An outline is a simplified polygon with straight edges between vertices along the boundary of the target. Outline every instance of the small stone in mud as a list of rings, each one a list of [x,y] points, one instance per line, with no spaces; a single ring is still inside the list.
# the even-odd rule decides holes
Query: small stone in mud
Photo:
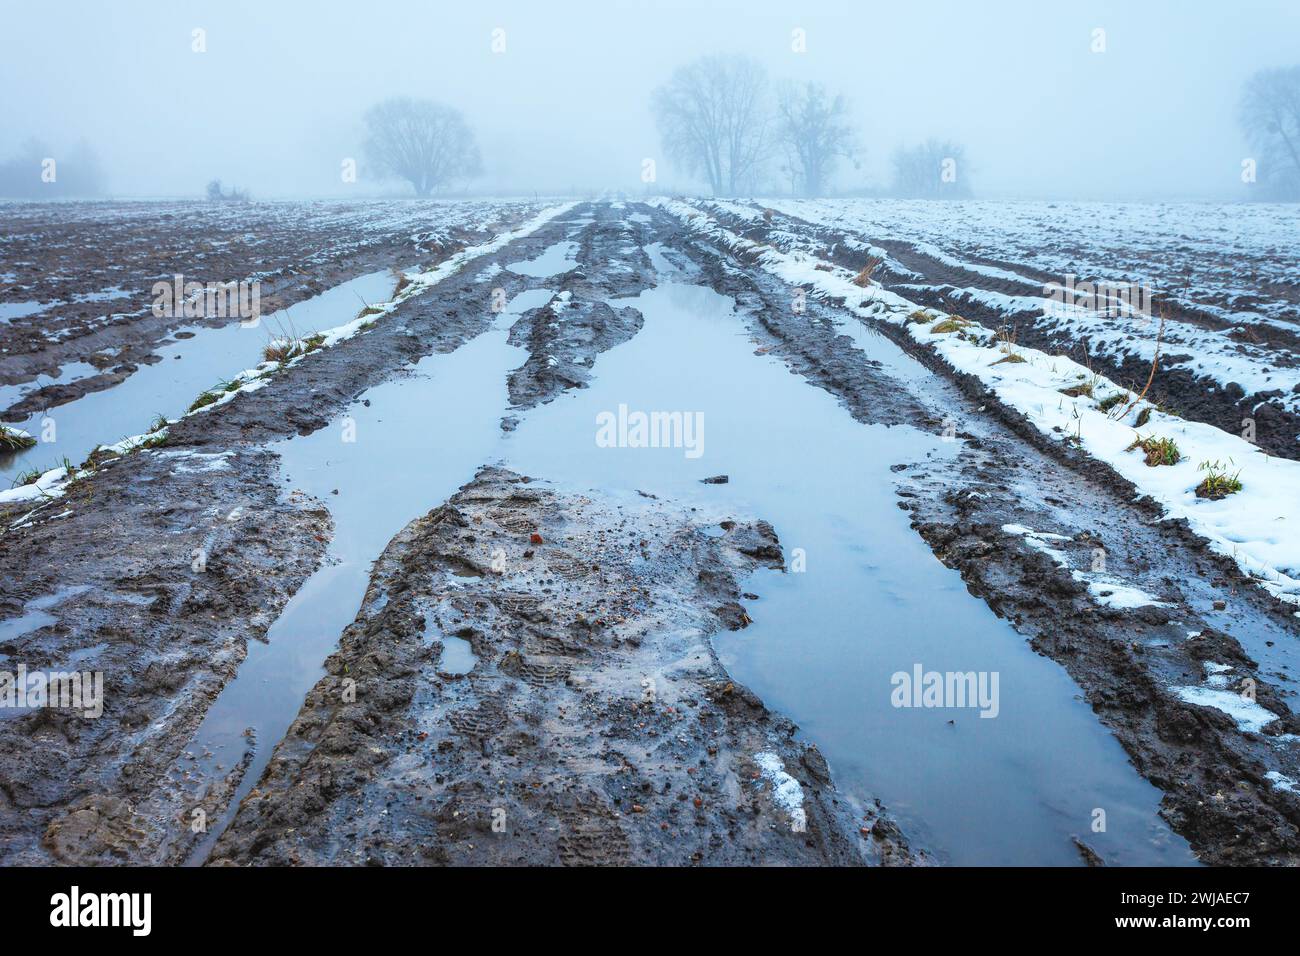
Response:
[[[1226,610],[1226,601],[1221,599],[1217,599],[1213,601],[1213,609],[1217,611]]]
[[[718,475],[701,479],[701,483],[710,484],[727,484],[729,481],[729,475]]]

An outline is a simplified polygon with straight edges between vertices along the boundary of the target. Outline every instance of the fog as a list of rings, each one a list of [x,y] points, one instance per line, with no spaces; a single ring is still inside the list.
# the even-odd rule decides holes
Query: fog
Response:
[[[848,97],[861,148],[858,166],[843,162],[829,185],[832,192],[887,187],[893,149],[935,136],[963,143],[973,195],[983,198],[1242,198],[1241,162],[1251,154],[1236,119],[1242,84],[1256,70],[1300,61],[1300,5],[1287,0],[1112,2],[743,2],[513,3],[373,2],[363,3],[169,2],[5,4],[0,32],[0,161],[36,137],[57,157],[85,139],[98,155],[108,193],[126,196],[198,196],[213,177],[259,198],[410,194],[397,182],[376,182],[364,163],[362,113],[375,102],[396,94],[441,101],[462,111],[479,140],[483,174],[453,186],[452,193],[563,194],[618,190],[641,194],[643,159],[656,160],[656,191],[704,191],[706,186],[663,153],[649,96],[676,68],[705,53],[742,53],[760,60],[771,79],[815,80]],[[341,163],[358,159],[358,182],[342,182]],[[806,53],[792,50],[794,30],[804,30]],[[1097,27],[1105,31],[1105,52],[1093,52]],[[504,52],[491,49],[496,29],[504,31]],[[207,50],[195,53],[195,29],[202,30]],[[765,191],[789,190],[775,173]]]

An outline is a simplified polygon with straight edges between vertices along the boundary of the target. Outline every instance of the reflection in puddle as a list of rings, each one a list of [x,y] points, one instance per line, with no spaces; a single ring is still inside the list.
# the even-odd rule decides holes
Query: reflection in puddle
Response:
[[[509,263],[506,269],[517,274],[537,278],[548,278],[576,267],[577,242],[561,241],[551,245],[539,256],[531,260]]]
[[[0,386],[0,414],[21,400],[27,395],[51,384],[64,385],[100,374],[100,370],[88,362],[70,362],[58,368],[54,374],[41,374],[35,380],[15,385]]]

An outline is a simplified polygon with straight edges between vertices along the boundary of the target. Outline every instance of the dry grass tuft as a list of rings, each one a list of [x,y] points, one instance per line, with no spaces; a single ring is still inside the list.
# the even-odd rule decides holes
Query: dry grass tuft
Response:
[[[954,315],[937,323],[931,327],[930,332],[936,334],[958,333],[962,332],[973,323],[959,316]]]
[[[883,262],[881,258],[874,256],[869,256],[859,273],[854,277],[852,281],[855,285],[865,288],[873,284],[873,275]]]
[[[30,436],[15,429],[0,424],[0,454],[12,454],[35,446],[36,440]]]

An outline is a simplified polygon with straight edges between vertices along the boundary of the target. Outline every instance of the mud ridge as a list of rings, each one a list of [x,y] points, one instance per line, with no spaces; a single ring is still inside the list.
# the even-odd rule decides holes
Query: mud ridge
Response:
[[[793,724],[770,713],[750,691],[728,679],[707,638],[719,626],[742,627],[737,579],[761,564],[780,564],[780,548],[768,524],[727,520],[721,538],[706,536],[681,509],[648,498],[631,507],[559,490],[489,466],[447,503],[407,526],[377,562],[368,599],[261,779],[214,850],[212,864],[756,864],[913,863],[906,842],[878,806],[854,807],[836,793],[818,750],[795,739]],[[474,661],[468,673],[450,672],[442,662],[451,641],[467,642]]]

